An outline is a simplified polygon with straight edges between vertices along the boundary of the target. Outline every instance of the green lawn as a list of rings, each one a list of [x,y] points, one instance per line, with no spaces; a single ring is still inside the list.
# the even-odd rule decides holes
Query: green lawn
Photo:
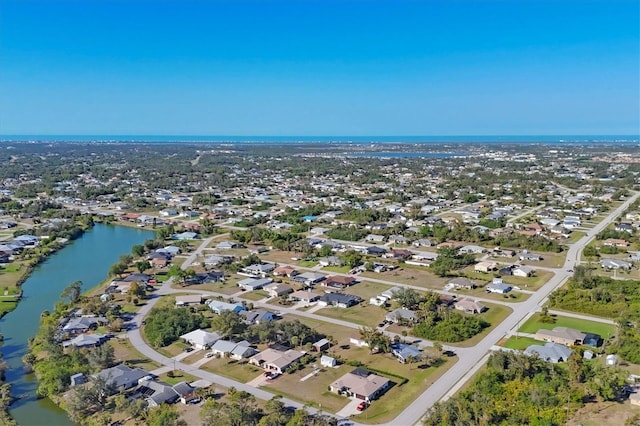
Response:
[[[200,368],[207,371],[245,383],[249,382],[261,374],[262,374],[262,370],[254,366],[247,363],[242,363],[238,361],[225,358],[212,358]]]
[[[310,318],[287,314],[284,319],[289,320],[298,320],[302,323],[327,336],[331,336],[340,344],[346,344],[349,342],[349,338],[354,335],[359,333],[356,329],[344,327],[339,325],[314,319]]]
[[[164,373],[159,376],[159,380],[167,383],[171,385],[174,385],[180,382],[186,381],[184,382],[190,383],[197,380],[199,378],[197,377],[182,371],[176,371],[171,375],[168,373]]]
[[[125,362],[132,367],[138,367],[148,371],[154,370],[160,367],[160,364],[147,358],[135,349],[128,339],[111,339],[110,343],[114,348],[116,362]]]
[[[269,296],[266,291],[258,290],[257,291],[253,291],[245,292],[239,295],[240,298],[248,300],[255,301],[261,300]]]
[[[291,374],[286,373],[262,387],[265,389],[299,401],[309,403],[315,407],[322,406],[322,410],[334,413],[340,410],[349,402],[348,398],[333,393],[328,390],[330,384],[354,368],[347,365],[342,365],[338,368],[329,368],[321,369],[316,375],[311,377],[304,381],[299,381],[304,377],[313,371],[313,366],[308,366],[301,370]]]
[[[378,283],[374,283],[366,281],[362,281],[355,285],[350,287],[348,290],[349,293],[356,295],[360,297],[366,302],[372,297],[374,297],[383,292],[391,288],[391,286],[383,284]]]
[[[384,319],[386,312],[384,309],[378,306],[365,304],[361,304],[348,308],[329,307],[318,310],[316,314],[351,322],[360,325],[373,327]]]
[[[322,271],[327,272],[334,272],[346,274],[347,273],[351,270],[351,267],[344,265],[346,266],[330,266],[324,267],[323,266]]]
[[[566,242],[567,244],[571,244],[576,242],[586,235],[586,233],[582,231],[573,231],[567,239]]]
[[[599,334],[603,338],[614,335],[616,327],[613,325],[592,321],[554,315],[556,321],[552,324],[548,323],[544,323],[540,321],[541,313],[535,313],[531,318],[522,325],[518,331],[528,333],[536,333],[540,328],[551,329],[558,326],[576,329],[583,332],[587,332]]]
[[[502,346],[506,348],[520,350],[524,350],[529,346],[534,344],[538,345],[542,345],[545,343],[528,337],[523,337],[513,336],[503,342]]]

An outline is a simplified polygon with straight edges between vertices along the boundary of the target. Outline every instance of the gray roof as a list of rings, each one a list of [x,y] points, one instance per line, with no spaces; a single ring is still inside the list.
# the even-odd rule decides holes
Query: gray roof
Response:
[[[120,364],[113,367],[103,370],[96,375],[105,380],[110,385],[116,388],[124,386],[129,386],[137,383],[138,380],[150,374],[139,368],[131,368],[123,364]]]
[[[566,361],[573,352],[571,349],[566,346],[560,344],[548,342],[544,346],[538,345],[531,345],[525,349],[524,353],[529,356],[536,355],[543,360],[548,361],[555,363],[562,361]]]

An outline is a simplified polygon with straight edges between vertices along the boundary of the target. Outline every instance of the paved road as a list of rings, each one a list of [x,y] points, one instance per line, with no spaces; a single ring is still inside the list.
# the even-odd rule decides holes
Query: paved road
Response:
[[[546,302],[548,295],[563,284],[572,275],[568,270],[579,264],[582,248],[601,231],[612,222],[632,203],[639,197],[640,193],[636,193],[623,204],[612,212],[581,239],[569,247],[563,269],[556,270],[556,274],[542,287],[527,300],[519,303],[501,303],[513,308],[514,312],[498,325],[480,342],[474,348],[453,348],[460,360],[455,364],[437,380],[399,415],[386,425],[412,425],[418,422],[426,411],[437,402],[454,394],[486,361],[488,354],[496,342],[516,331],[519,325],[535,312]],[[226,387],[234,386],[238,389],[247,391],[259,398],[267,400],[274,396],[269,392],[204,371],[200,370],[193,366],[181,363],[157,353],[144,342],[137,327],[128,333],[133,345],[144,355],[166,366],[174,366],[195,376]],[[282,312],[321,320],[352,328],[359,328],[355,324],[331,318],[321,317],[311,313],[282,308]],[[137,318],[138,326],[140,321],[160,298],[156,297],[142,307]],[[185,262],[182,267],[187,268],[210,242],[211,238],[201,245]],[[158,290],[158,295],[184,290],[171,289],[171,279]],[[424,288],[375,279],[366,278],[368,280],[396,286],[410,287],[420,290]],[[284,399],[285,404],[301,408],[302,404],[292,400]],[[500,302],[490,299],[486,299],[494,304]],[[422,343],[428,346],[428,341]],[[196,290],[192,292],[204,293]],[[271,309],[272,305],[265,305]]]

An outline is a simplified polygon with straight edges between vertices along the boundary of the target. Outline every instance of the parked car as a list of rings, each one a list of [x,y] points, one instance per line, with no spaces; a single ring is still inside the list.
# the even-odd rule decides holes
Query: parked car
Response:
[[[357,407],[356,406],[357,411],[362,411],[367,408],[368,404],[366,401],[361,401]]]
[[[191,352],[195,349],[192,347],[186,347],[184,350],[184,352]]]
[[[214,353],[212,352],[208,352],[205,354],[205,358],[210,358],[214,356]]]

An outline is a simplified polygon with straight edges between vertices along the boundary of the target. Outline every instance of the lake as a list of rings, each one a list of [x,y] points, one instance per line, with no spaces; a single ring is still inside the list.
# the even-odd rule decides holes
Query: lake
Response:
[[[25,375],[22,366],[22,358],[27,352],[27,341],[38,331],[40,314],[45,310],[53,310],[55,303],[60,300],[60,294],[70,283],[81,280],[85,291],[101,283],[107,276],[110,268],[122,254],[130,254],[132,247],[154,237],[154,232],[137,228],[97,224],[92,229],[51,256],[47,260],[36,267],[22,286],[24,296],[15,310],[7,314],[0,322],[0,331],[4,336],[4,343],[0,349],[10,368],[6,373],[7,382],[12,384],[12,395],[22,397],[11,405],[10,413],[19,425],[32,426],[45,425],[49,426],[72,425],[65,412],[56,406],[48,399],[37,399],[35,395],[37,384],[33,374]]]

